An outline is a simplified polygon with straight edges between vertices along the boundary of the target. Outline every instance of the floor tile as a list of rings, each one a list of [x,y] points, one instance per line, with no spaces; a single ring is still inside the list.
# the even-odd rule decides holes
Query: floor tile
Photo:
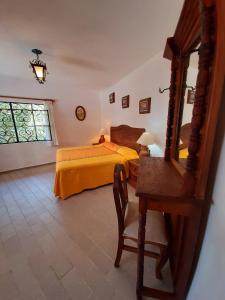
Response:
[[[136,254],[123,252],[120,269],[114,268],[114,261],[116,253],[118,236],[117,231],[117,220],[112,191],[112,184],[100,188],[84,192],[71,197],[64,201],[57,200],[52,193],[54,181],[55,166],[55,164],[15,171],[8,173],[0,174],[0,300],[135,300],[136,272]],[[172,284],[168,263],[164,268],[162,281],[156,279],[154,274],[155,266],[155,261],[151,259],[146,261],[145,268],[145,282],[153,287],[171,290]],[[129,187],[129,194],[133,201],[137,201],[133,188]]]

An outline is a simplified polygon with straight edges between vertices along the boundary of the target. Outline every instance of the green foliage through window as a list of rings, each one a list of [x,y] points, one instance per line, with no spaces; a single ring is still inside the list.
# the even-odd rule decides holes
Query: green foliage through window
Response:
[[[44,141],[48,141],[52,140],[49,119],[48,111],[43,104],[20,103],[6,102],[0,102],[0,144],[19,143],[23,142]]]

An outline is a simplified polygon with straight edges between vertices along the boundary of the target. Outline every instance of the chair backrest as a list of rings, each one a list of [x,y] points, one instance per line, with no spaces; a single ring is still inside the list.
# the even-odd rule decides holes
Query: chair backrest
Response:
[[[114,177],[113,190],[114,198],[116,209],[118,220],[118,225],[120,234],[124,231],[124,221],[126,209],[128,201],[128,196],[127,185],[126,174],[124,166],[121,164],[116,164],[114,170]]]

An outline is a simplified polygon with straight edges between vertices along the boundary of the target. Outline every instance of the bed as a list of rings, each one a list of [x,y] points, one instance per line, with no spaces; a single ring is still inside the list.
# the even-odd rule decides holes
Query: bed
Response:
[[[125,125],[121,125],[116,127],[111,127],[110,132],[111,142],[106,142],[95,146],[75,147],[58,149],[56,156],[56,169],[54,189],[55,196],[60,198],[65,199],[72,195],[87,189],[91,189],[114,182],[113,181],[113,173],[115,164],[120,163],[124,165],[128,176],[128,160],[139,158],[138,154],[140,150],[140,146],[136,142],[140,136],[145,130],[144,128],[135,128]]]
[[[188,154],[188,149],[190,137],[191,131],[191,123],[187,123],[183,125],[182,126],[180,132],[180,140],[181,142],[179,146],[179,158],[181,159],[185,159],[187,158],[189,153]]]

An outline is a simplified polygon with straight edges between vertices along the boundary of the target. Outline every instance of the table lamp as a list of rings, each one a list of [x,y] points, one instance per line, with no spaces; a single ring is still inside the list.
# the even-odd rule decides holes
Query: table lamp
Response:
[[[104,133],[105,135],[106,133],[106,129],[104,128],[102,128],[99,133],[100,136],[99,143],[104,143],[105,141]]]
[[[149,150],[148,145],[154,144],[154,140],[152,134],[149,132],[144,132],[139,138],[137,141],[137,143],[141,145],[141,149],[139,155],[140,156],[150,156],[150,148]]]

